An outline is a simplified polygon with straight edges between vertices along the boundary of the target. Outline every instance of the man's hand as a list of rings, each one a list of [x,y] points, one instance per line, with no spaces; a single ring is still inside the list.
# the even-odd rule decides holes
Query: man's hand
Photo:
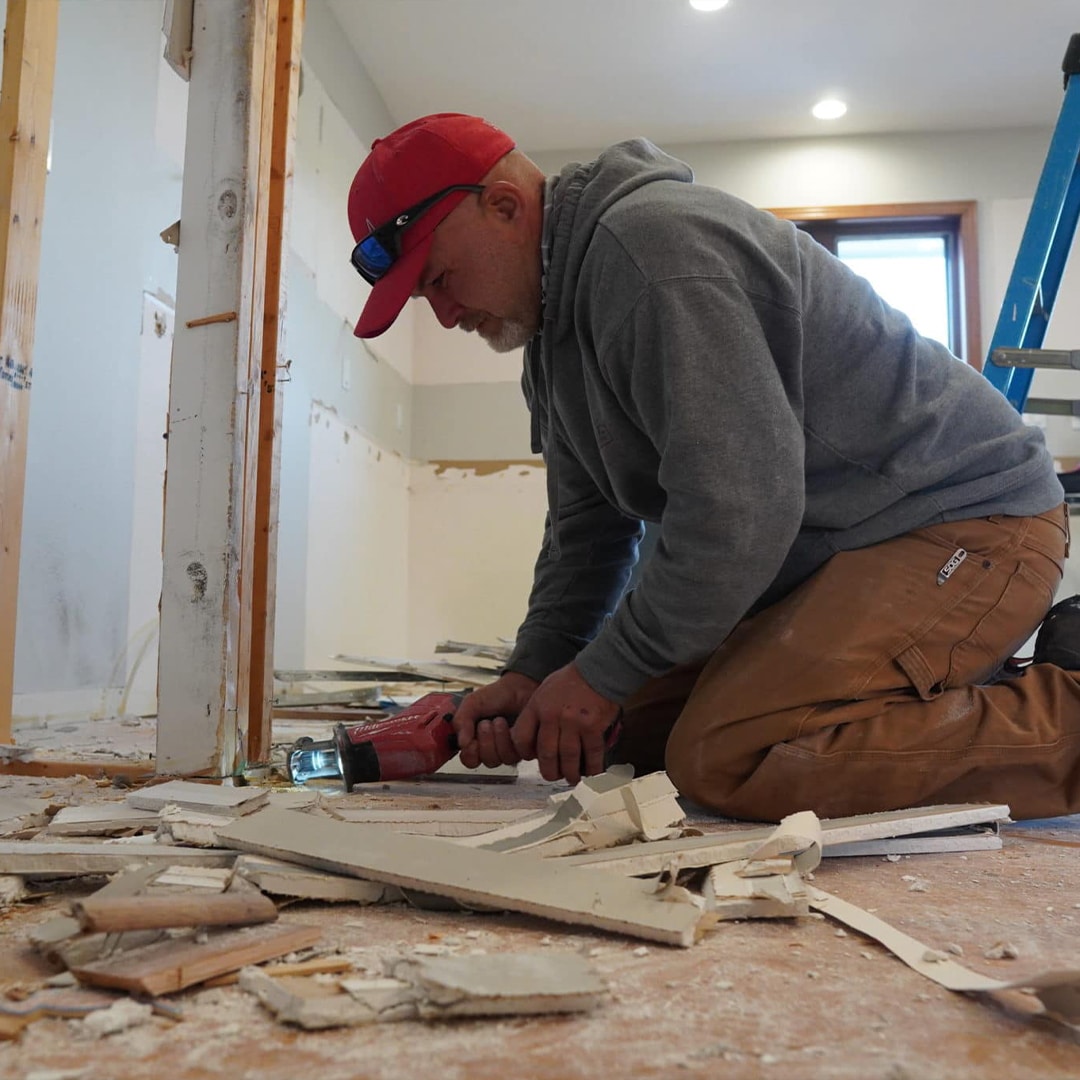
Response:
[[[593,690],[580,674],[575,664],[571,663],[549,675],[531,695],[520,712],[509,736],[518,755],[523,759],[538,758],[542,776],[549,781],[565,778],[570,784],[576,784],[583,775],[594,775],[603,771],[605,733],[619,715],[619,705]]]
[[[475,768],[481,764],[492,768],[501,764],[515,765],[522,759],[510,738],[510,722],[519,716],[540,683],[520,673],[508,672],[493,683],[473,691],[465,697],[454,717],[453,724],[459,745],[462,764],[468,768]]]

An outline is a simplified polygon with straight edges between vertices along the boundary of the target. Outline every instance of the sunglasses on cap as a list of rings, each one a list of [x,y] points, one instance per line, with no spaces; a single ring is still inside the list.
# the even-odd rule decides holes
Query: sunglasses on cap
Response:
[[[353,248],[350,261],[353,267],[369,284],[374,285],[386,274],[401,255],[401,235],[433,206],[448,195],[458,191],[483,192],[484,186],[472,184],[457,184],[446,187],[396,215],[390,220],[373,230]]]

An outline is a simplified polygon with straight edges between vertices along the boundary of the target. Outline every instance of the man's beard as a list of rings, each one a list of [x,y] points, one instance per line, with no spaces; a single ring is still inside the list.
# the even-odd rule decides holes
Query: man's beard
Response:
[[[482,324],[477,331],[489,346],[498,353],[508,353],[524,347],[536,332],[537,326],[518,320],[506,318],[499,320],[497,329],[489,333]]]

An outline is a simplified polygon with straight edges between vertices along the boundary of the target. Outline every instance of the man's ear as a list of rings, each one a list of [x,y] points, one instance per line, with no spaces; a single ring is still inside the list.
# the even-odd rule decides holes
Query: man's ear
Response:
[[[498,219],[508,222],[522,219],[524,207],[524,194],[519,186],[508,180],[501,180],[488,183],[481,194],[481,201],[485,211],[494,214]]]

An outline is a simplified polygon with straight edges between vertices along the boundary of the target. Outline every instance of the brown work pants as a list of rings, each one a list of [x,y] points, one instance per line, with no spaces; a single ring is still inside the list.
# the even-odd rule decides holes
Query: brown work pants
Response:
[[[1062,575],[1068,544],[1068,514],[1063,505],[1035,518],[996,516],[928,527],[864,549],[839,553],[784,600],[743,621],[705,663],[681,668],[648,682],[624,707],[624,730],[614,758],[634,764],[639,773],[665,767],[679,791],[698,803],[734,817],[771,821],[804,808],[832,817],[929,804],[977,801],[1008,803],[1015,818],[1051,816],[1080,811],[1080,675],[1047,664],[1031,665],[1018,677],[994,679],[1003,663],[1022,646],[1047,612]],[[948,577],[940,574],[958,548],[968,553]]]

